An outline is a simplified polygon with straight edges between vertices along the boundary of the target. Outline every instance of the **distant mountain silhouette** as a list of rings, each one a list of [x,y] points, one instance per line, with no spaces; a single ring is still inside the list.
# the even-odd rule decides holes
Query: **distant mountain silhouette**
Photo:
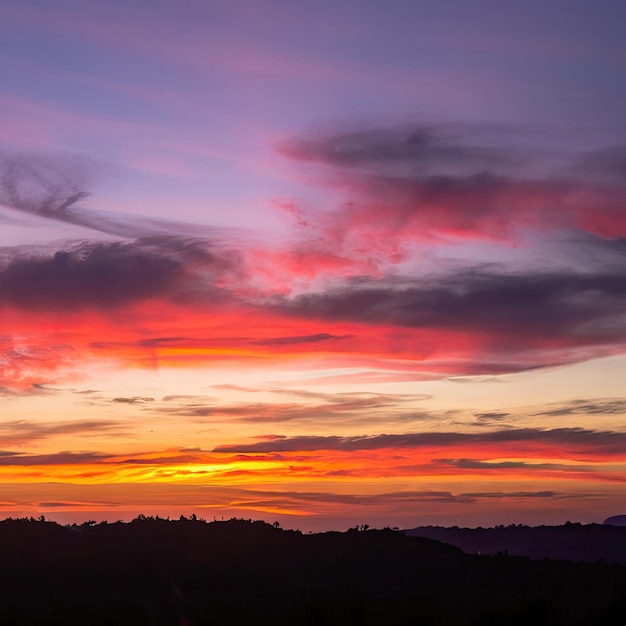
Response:
[[[521,557],[469,555],[450,545],[388,529],[366,530],[366,524],[343,533],[304,534],[249,520],[206,523],[197,519],[172,521],[142,516],[130,523],[94,524],[67,527],[44,521],[10,520],[0,522],[0,625],[5,626],[140,626],[236,626],[244,624],[282,626],[589,626],[622,626],[626,621],[626,567],[604,563],[574,563],[554,561],[534,561]]]
[[[605,525],[626,526],[626,515],[617,515],[608,518],[602,523]]]
[[[410,536],[434,539],[451,544],[470,554],[496,554],[500,552],[537,559],[545,558],[578,561],[597,561],[602,559],[610,563],[620,563],[626,565],[626,528],[607,525],[608,520],[602,525],[595,524],[585,525],[569,522],[561,526],[547,526],[531,527],[519,525],[499,526],[494,528],[420,527],[404,532]]]

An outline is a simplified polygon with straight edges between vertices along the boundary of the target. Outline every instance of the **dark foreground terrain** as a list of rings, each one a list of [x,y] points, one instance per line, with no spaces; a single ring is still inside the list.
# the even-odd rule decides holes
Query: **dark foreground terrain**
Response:
[[[168,521],[141,517],[133,522],[65,527],[46,521],[8,520],[0,523],[0,625],[174,625],[219,626],[271,624],[295,626],[404,625],[534,625],[626,625],[626,567],[617,564],[537,560],[503,555],[481,556],[466,554],[456,547],[390,530],[358,530],[310,535],[243,520],[207,523],[199,520]]]

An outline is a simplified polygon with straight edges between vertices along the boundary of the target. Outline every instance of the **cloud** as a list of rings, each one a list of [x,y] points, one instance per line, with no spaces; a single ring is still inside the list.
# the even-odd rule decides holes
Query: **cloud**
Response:
[[[432,463],[439,465],[445,465],[462,469],[479,470],[500,470],[504,469],[519,470],[536,470],[543,471],[547,470],[571,472],[588,472],[597,471],[602,466],[594,466],[574,464],[550,463],[536,463],[524,461],[487,461],[472,459],[460,458],[462,459],[433,459]]]
[[[518,241],[522,230],[529,227],[540,231],[576,228],[608,238],[626,237],[626,207],[623,200],[626,185],[623,175],[624,147],[618,146],[577,157],[562,157],[560,167],[541,150],[515,147],[510,140],[513,133],[498,133],[493,126],[470,124],[408,124],[400,126],[339,130],[335,133],[291,140],[278,146],[283,155],[301,162],[313,162],[326,166],[325,184],[335,191],[340,189],[341,210],[324,214],[325,226],[319,227],[314,213],[299,210],[299,224],[323,230],[335,250],[342,250],[336,243],[351,240],[353,249],[366,244],[380,253],[385,249],[390,262],[405,256],[408,243],[453,238]]]
[[[501,492],[493,491],[462,492],[456,493],[443,490],[412,490],[365,494],[294,491],[267,491],[250,489],[237,493],[237,501],[243,506],[248,503],[260,505],[293,508],[305,506],[309,510],[316,510],[317,506],[328,506],[345,507],[349,511],[361,506],[366,507],[369,511],[386,508],[396,511],[414,503],[448,503],[471,504],[481,499],[500,499],[504,501],[511,499],[528,500],[552,498],[559,499],[579,498],[582,494],[562,492],[551,490]]]
[[[110,505],[110,503],[104,502],[82,502],[60,501],[56,501],[52,502],[37,502],[35,506],[43,508],[48,508],[61,509],[79,507],[81,508],[86,507],[102,506],[104,508]]]
[[[481,360],[473,373],[480,374],[516,371],[530,367],[567,362],[581,358],[574,348],[586,347],[600,355],[607,350],[622,350],[626,339],[623,312],[626,308],[626,274],[616,269],[585,273],[564,270],[540,273],[502,274],[478,270],[459,271],[456,275],[428,280],[393,279],[357,281],[318,293],[309,293],[282,300],[279,309],[282,313],[303,318],[331,321],[352,321],[384,327],[403,327],[446,334],[459,333],[481,347]],[[527,353],[528,359],[519,358],[517,367],[512,362],[512,354]],[[487,358],[492,358],[495,368],[487,367]]]
[[[138,458],[129,458],[118,461],[123,464],[134,465],[159,465],[182,464],[191,464],[201,462],[202,459],[197,456],[194,456],[186,454],[187,455]]]
[[[478,136],[478,132],[487,130],[485,126],[417,124],[383,128],[359,129],[318,137],[294,139],[284,142],[278,146],[279,151],[288,157],[302,161],[315,161],[341,167],[351,168],[374,165],[380,167],[410,166],[413,172],[428,171],[434,168],[467,168],[485,170],[510,165],[517,165],[525,160],[521,151],[515,154],[512,150],[479,143],[486,138]]]
[[[474,416],[477,420],[487,422],[503,420],[504,419],[511,416],[511,413],[499,411],[489,411],[487,412],[483,412],[475,413]]]
[[[214,420],[224,419],[248,422],[280,422],[326,420],[342,419],[342,423],[368,421],[383,411],[387,422],[423,421],[440,418],[440,413],[414,409],[412,403],[428,399],[428,395],[389,394],[358,392],[336,393],[318,393],[295,389],[272,389],[264,391],[280,396],[296,397],[299,401],[285,402],[242,402],[234,404],[218,402],[216,398],[197,396],[165,397],[164,403],[149,407],[148,410],[161,414],[189,417],[204,417],[211,416]],[[232,390],[232,386],[228,385],[226,390]],[[212,386],[224,389],[225,386]]]
[[[0,152],[0,203],[28,213],[35,213],[45,217],[51,217],[66,221],[67,212],[73,205],[89,196],[88,188],[97,168],[95,162],[73,155],[9,154]]]
[[[83,242],[51,254],[33,253],[30,248],[11,250],[13,256],[0,267],[0,296],[5,304],[33,310],[74,310],[78,308],[92,307],[108,310],[148,298],[161,297],[166,299],[192,297],[184,292],[194,286],[193,268],[201,266],[204,271],[219,273],[226,268],[227,262],[217,258],[208,250],[206,242],[172,237],[139,239],[133,242]],[[203,297],[217,296],[218,288],[209,282],[203,285]]]
[[[564,428],[548,430],[527,428],[494,431],[485,433],[435,432],[354,436],[297,436],[245,444],[225,445],[216,447],[213,452],[234,453],[284,452],[328,450],[341,451],[357,451],[378,450],[392,448],[437,448],[468,445],[503,446],[510,444],[527,444],[553,446],[573,454],[595,453],[604,455],[623,456],[626,449],[626,433],[617,431],[598,431],[579,428]]]
[[[342,339],[347,336],[339,336],[326,333],[319,333],[312,335],[295,336],[289,337],[275,337],[253,341],[254,344],[259,345],[275,346],[286,345],[294,345],[310,343],[316,343],[338,339]]]
[[[243,403],[234,405],[216,404],[209,405],[193,402],[180,405],[176,407],[155,409],[158,413],[181,416],[196,417],[210,416],[216,419],[223,418],[233,418],[241,421],[252,422],[286,422],[290,421],[330,419],[340,416],[344,418],[358,416],[364,411],[373,409],[390,408],[396,403],[390,399],[362,397],[344,401],[312,405],[308,405],[300,403]]]
[[[485,492],[469,493],[463,494],[467,497],[472,498],[499,499],[505,500],[514,499],[551,499],[578,499],[585,496],[578,493],[566,493],[549,490],[544,490],[540,491],[503,492]]]
[[[99,420],[92,420],[63,421],[55,422],[40,422],[20,420],[11,420],[0,423],[0,436],[5,445],[19,445],[60,435],[97,436],[104,434],[121,434],[124,426],[115,421]]]
[[[211,401],[215,401],[215,398],[202,395],[192,394],[178,394],[174,395],[168,395],[163,397],[162,400],[163,402],[200,401],[198,400]],[[219,389],[220,385],[215,385],[211,387],[218,387]],[[224,387],[230,387],[225,385]]]
[[[62,452],[47,454],[34,454],[10,453],[0,452],[0,466],[32,466],[55,465],[73,465],[98,464],[114,458],[112,455],[94,452]]]
[[[60,390],[40,384],[32,384],[31,386],[20,389],[13,389],[6,387],[0,387],[0,397],[11,398],[15,399],[19,398],[35,396],[52,395],[59,392]],[[0,363],[7,358],[5,354],[4,357],[0,358]]]
[[[551,416],[556,417],[560,416],[581,415],[626,415],[626,399],[622,398],[598,398],[596,399],[578,399],[563,403],[554,407],[533,413],[534,416]]]
[[[0,203],[20,213],[82,227],[97,232],[125,239],[164,237],[202,238],[206,240],[227,237],[228,230],[173,220],[158,219],[118,212],[89,210],[77,205],[90,197],[90,187],[97,176],[102,174],[108,167],[82,155],[0,152]],[[16,221],[12,216],[3,215],[2,220]]]

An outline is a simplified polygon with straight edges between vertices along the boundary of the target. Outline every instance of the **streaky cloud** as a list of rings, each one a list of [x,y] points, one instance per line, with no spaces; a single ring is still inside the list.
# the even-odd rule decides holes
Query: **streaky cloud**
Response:
[[[272,452],[334,450],[342,451],[375,450],[389,448],[421,448],[455,446],[465,444],[483,444],[487,445],[522,442],[532,442],[558,445],[574,450],[596,450],[605,454],[613,454],[622,455],[626,447],[626,432],[614,431],[597,431],[574,427],[545,430],[531,428],[499,430],[485,433],[441,432],[430,432],[399,434],[386,434],[367,436],[297,436],[245,444],[226,445],[215,447],[214,452],[244,453],[251,452]]]
[[[41,422],[21,420],[10,420],[0,423],[0,436],[5,444],[20,445],[39,440],[50,438],[61,435],[97,436],[104,433],[115,434],[120,434],[124,432],[124,425],[112,420],[92,419],[94,420],[81,420],[46,422]]]
[[[596,398],[594,399],[578,399],[536,412],[532,415],[539,416],[549,416],[553,417],[577,415],[626,415],[626,398]]]

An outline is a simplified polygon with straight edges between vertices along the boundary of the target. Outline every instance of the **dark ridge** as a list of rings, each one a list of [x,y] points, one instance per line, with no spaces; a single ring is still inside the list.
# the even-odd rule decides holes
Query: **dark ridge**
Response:
[[[609,518],[603,525],[595,524],[584,525],[569,522],[561,526],[546,526],[532,527],[520,525],[498,526],[494,528],[420,527],[405,531],[408,536],[428,538],[451,544],[470,554],[496,554],[500,552],[507,552],[512,555],[527,557],[533,559],[551,559],[594,562],[599,560],[626,565],[626,528],[611,525],[609,521],[616,518]],[[626,516],[621,516],[626,522]]]
[[[80,526],[62,526],[43,520],[7,520],[0,523],[0,624],[20,626],[123,626],[127,625],[226,626],[270,624],[280,626],[414,626],[605,625],[624,626],[626,614],[626,567],[608,564],[534,560],[502,554],[495,556],[467,555],[454,546],[388,529],[368,530],[366,524],[343,533],[302,534],[262,522],[236,519],[208,523],[194,518],[172,521],[142,516],[129,523],[86,523]]]
[[[617,516],[612,516],[606,519],[602,524],[606,525],[626,526],[626,515],[615,515]]]

